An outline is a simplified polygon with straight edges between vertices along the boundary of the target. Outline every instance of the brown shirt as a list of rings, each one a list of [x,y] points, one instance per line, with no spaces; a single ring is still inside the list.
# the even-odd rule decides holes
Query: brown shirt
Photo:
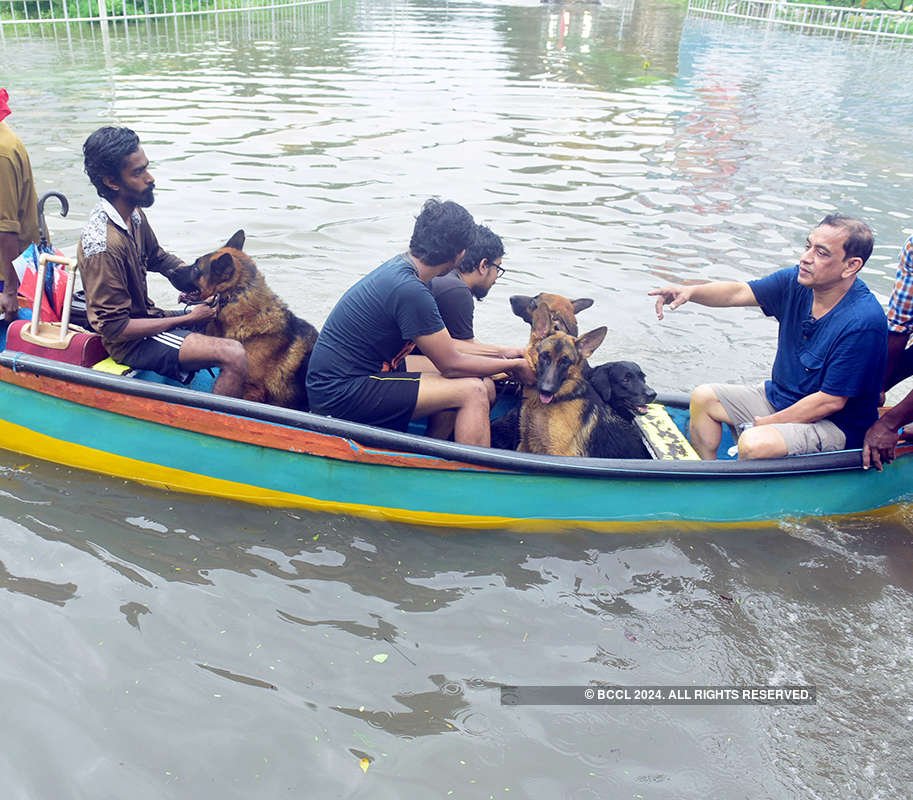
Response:
[[[87,313],[90,324],[99,333],[108,352],[116,360],[123,358],[128,351],[133,340],[122,340],[121,334],[129,319],[171,316],[173,312],[160,310],[149,300],[146,278],[147,270],[168,276],[183,263],[175,256],[165,252],[159,245],[144,213],[137,208],[131,216],[133,235],[126,229],[118,213],[110,203],[102,199],[94,209],[82,233],[78,248],[78,265],[86,295]]]
[[[0,232],[13,233],[18,236],[20,253],[32,243],[39,241],[36,191],[28,154],[22,142],[5,122],[0,122]]]

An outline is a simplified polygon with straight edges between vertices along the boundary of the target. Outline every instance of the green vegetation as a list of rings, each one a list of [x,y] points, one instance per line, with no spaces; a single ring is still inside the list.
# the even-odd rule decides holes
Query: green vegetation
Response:
[[[819,5],[836,7],[861,8],[872,10],[907,11],[913,12],[913,2],[910,0],[787,0],[787,2],[794,3],[800,3],[810,5]]]
[[[8,0],[0,6],[0,17],[8,19],[27,19],[34,20],[64,17],[64,7],[66,7],[66,16],[72,17],[98,16],[98,0],[12,0]],[[159,13],[175,13],[204,10],[216,7],[216,0],[115,0],[113,9],[110,0],[105,0],[109,15],[141,15]]]
[[[837,29],[877,34],[913,37],[913,13],[896,14],[898,11],[913,12],[913,0],[791,0],[771,6],[770,2],[756,3],[750,1],[739,5],[739,13],[764,21],[770,20],[820,32]],[[717,0],[705,7],[705,13],[723,12],[732,0]],[[893,12],[889,15],[880,12]]]
[[[900,17],[883,17],[879,15],[844,13],[839,22],[840,27],[863,31],[913,36],[913,13]],[[913,6],[903,7],[905,0],[800,0],[788,0],[788,4],[813,5],[831,9],[835,12],[841,9],[854,9],[874,11],[895,11],[913,9]],[[815,10],[797,8],[792,16],[793,21],[804,21],[808,16],[822,13]],[[809,18],[812,23],[826,26],[832,22],[835,26],[839,20],[826,17],[817,19]],[[791,19],[789,14],[780,12],[777,17],[782,20]]]

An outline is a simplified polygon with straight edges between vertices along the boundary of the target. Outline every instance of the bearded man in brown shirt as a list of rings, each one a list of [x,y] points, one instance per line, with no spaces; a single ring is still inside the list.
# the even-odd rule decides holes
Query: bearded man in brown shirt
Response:
[[[181,381],[195,370],[216,366],[221,370],[213,389],[216,394],[241,397],[247,372],[247,356],[240,342],[197,333],[218,311],[207,303],[196,304],[189,313],[159,310],[149,299],[146,279],[147,269],[170,278],[184,262],[161,249],[142,209],[153,205],[154,180],[148,169],[149,163],[135,133],[128,128],[102,127],[89,136],[83,146],[86,173],[101,197],[82,233],[78,249],[78,260],[86,296],[87,313],[90,324],[101,336],[107,351],[117,361],[135,369],[152,370]]]

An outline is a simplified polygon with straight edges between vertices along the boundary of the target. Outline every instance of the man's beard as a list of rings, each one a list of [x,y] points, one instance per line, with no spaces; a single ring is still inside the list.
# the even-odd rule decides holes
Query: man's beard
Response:
[[[475,286],[470,289],[472,294],[477,301],[482,301],[487,295],[489,291],[490,287],[486,288],[481,286]]]
[[[136,207],[146,208],[152,206],[154,202],[154,187],[150,187],[142,192],[138,193],[131,192],[128,198]]]

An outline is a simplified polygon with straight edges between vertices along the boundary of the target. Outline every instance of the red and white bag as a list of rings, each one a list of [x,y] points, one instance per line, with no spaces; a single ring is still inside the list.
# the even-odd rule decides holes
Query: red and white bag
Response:
[[[42,294],[40,321],[47,322],[59,322],[62,317],[69,274],[61,263],[53,263],[48,261],[44,283],[46,288]],[[13,263],[19,276],[20,283],[18,291],[21,306],[34,308],[40,256],[37,246],[32,243]],[[52,255],[63,258],[63,253],[55,250]]]

